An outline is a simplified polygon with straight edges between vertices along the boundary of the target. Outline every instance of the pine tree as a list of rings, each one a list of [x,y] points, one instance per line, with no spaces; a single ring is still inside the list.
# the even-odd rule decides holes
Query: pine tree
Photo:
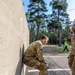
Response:
[[[30,0],[30,4],[28,5],[29,19],[30,23],[32,20],[32,24],[31,24],[32,26],[34,22],[35,24],[36,25],[34,30],[38,30],[34,33],[36,33],[36,39],[39,39],[40,31],[41,27],[44,27],[46,22],[45,23],[46,17],[45,11],[46,13],[47,11],[46,6],[46,2],[45,4],[44,0]]]
[[[61,23],[63,15],[67,14],[65,13],[67,9],[68,3],[67,5],[67,0],[53,0],[50,2],[50,6],[52,6],[53,15],[55,15],[57,19],[58,29],[58,38],[59,46],[61,46],[61,34],[62,24]]]

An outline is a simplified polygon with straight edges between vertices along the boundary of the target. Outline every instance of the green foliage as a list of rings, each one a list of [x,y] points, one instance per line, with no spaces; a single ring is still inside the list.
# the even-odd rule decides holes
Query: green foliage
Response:
[[[50,7],[51,5],[53,9],[57,9],[61,10],[66,11],[68,5],[66,1],[66,0],[61,1],[63,0],[59,1],[61,0],[52,0],[50,3]]]
[[[62,32],[61,34],[62,28],[62,26],[65,22],[66,24],[66,19],[68,19],[68,15],[69,14],[65,13],[67,9],[67,7],[68,5],[66,0],[61,1],[63,0],[59,1],[61,0],[53,0],[50,2],[50,6],[52,6],[52,9],[53,13],[52,11],[53,21],[55,22],[50,21],[50,24],[49,22],[48,27],[52,27],[49,25],[51,25],[57,29],[58,31],[58,36],[57,34],[58,38],[59,44],[60,46],[61,44],[62,34],[61,36]],[[65,17],[65,15],[66,15],[66,16]]]
[[[56,34],[52,32],[53,33],[48,34],[49,40],[49,44],[57,44],[57,39]]]
[[[46,16],[45,12],[47,12],[46,6],[46,2],[45,4],[44,0],[30,0],[30,5],[29,3],[28,8],[29,16],[27,20],[28,20],[28,24],[30,28],[31,26],[31,25],[35,25],[34,31],[35,29],[36,37],[34,38],[39,39],[40,31],[40,29],[43,29],[40,27],[45,27],[45,25],[46,21],[45,23]],[[33,27],[34,26],[32,26],[32,27]]]
[[[57,29],[58,27],[57,21],[55,20],[50,20],[52,21],[48,24],[48,28],[51,29]]]
[[[69,25],[68,24],[65,28],[64,30],[63,28],[63,38],[66,38],[64,37],[69,38],[70,33],[71,35],[71,30]]]
[[[52,14],[47,15],[45,12],[47,12],[46,3],[45,4],[44,0],[30,0],[30,4],[28,6],[28,12],[26,13],[26,17],[28,22],[28,26],[30,31],[30,42],[34,41],[38,39],[43,35],[41,34],[45,34],[48,35],[49,39],[49,43],[52,44],[57,44],[57,40],[60,39],[64,39],[62,38],[67,37],[70,35],[67,33],[70,33],[70,25],[71,23],[69,19],[69,16],[66,12],[68,4],[67,4],[66,0],[60,0],[62,1],[57,0],[53,0],[50,2],[50,6],[52,6]],[[63,41],[61,40],[60,40],[61,42]]]

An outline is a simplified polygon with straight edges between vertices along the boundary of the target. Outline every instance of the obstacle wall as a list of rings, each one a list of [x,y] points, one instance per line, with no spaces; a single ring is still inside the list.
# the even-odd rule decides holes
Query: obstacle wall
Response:
[[[24,51],[27,47],[29,43],[29,33],[26,19],[23,6],[22,1],[23,0],[0,0],[0,75],[24,75],[24,68],[22,62],[22,56],[24,52]]]

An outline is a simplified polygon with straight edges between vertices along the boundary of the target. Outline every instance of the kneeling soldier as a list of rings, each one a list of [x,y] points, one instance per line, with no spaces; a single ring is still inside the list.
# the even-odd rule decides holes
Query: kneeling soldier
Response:
[[[23,59],[23,63],[28,66],[38,69],[40,71],[39,74],[40,75],[47,75],[47,72],[48,64],[46,64],[42,54],[42,49],[44,44],[45,45],[48,41],[48,37],[44,35],[43,35],[40,40],[32,42],[27,49],[24,54]]]

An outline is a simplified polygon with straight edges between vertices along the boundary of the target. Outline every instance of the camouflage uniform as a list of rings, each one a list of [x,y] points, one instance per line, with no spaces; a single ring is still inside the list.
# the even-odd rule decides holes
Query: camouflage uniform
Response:
[[[36,41],[32,43],[31,43],[27,49],[24,54],[23,63],[27,65],[28,66],[38,69],[39,69],[40,73],[39,71],[39,75],[47,75],[47,66],[42,55],[42,50],[41,49],[43,46],[41,42],[42,41]]]
[[[75,36],[72,36],[71,41],[72,46],[72,50],[68,58],[68,62],[69,66],[72,71],[72,75],[75,75]]]

